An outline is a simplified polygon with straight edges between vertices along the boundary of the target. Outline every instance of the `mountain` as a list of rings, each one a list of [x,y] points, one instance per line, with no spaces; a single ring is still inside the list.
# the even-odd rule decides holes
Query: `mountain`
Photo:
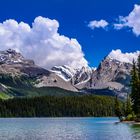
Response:
[[[51,71],[52,69],[52,72],[56,73],[56,75],[57,75],[66,81],[70,81],[74,76],[77,70],[69,67],[70,66],[63,65],[65,66],[56,66],[52,67]]]
[[[82,67],[81,69],[73,69],[67,66],[56,66],[52,68],[52,71],[56,73],[56,75],[60,76],[61,77],[66,81],[71,81],[72,85],[78,89],[79,91],[97,94],[111,95],[112,96],[117,95],[121,98],[125,98],[127,95],[127,93],[130,93],[130,73],[132,68],[132,64],[130,63],[120,61],[115,58],[111,57],[111,55],[107,55],[102,61],[96,70],[94,69]]]
[[[22,96],[23,94],[20,95],[18,88],[19,89],[26,89],[28,90],[32,88],[36,88],[39,89],[43,87],[56,87],[64,89],[71,91],[77,91],[77,89],[73,86],[72,86],[71,82],[67,81],[67,82],[53,72],[40,67],[36,65],[35,64],[33,60],[29,60],[24,58],[20,53],[18,53],[14,50],[9,49],[5,51],[0,51],[0,92],[3,93],[9,94],[9,96]],[[15,94],[17,89],[18,92],[16,92],[19,94]]]
[[[77,92],[75,93],[81,92],[95,94],[99,94],[110,95],[112,96],[117,95],[121,98],[125,98],[128,92],[130,94],[130,73],[132,68],[132,64],[130,63],[120,61],[114,58],[109,55],[103,59],[99,66],[96,70],[88,67],[84,67],[77,69],[75,69],[65,65],[63,66],[55,66],[50,70],[45,69],[40,67],[35,64],[33,60],[30,60],[23,57],[22,54],[18,53],[14,50],[9,49],[5,51],[0,51],[0,90],[1,96],[5,97],[5,98],[9,97],[20,96],[33,96],[49,94],[50,95],[52,89],[54,94],[53,88],[58,91],[62,91],[59,89],[65,89],[61,92],[65,94],[64,90],[68,91]],[[60,92],[56,92],[56,94],[60,94]]]
[[[55,66],[50,70],[53,72],[57,75],[62,78],[66,81],[70,81],[73,86],[77,88],[83,88],[83,86],[86,82],[90,80],[92,73],[93,70],[91,68],[87,67],[83,67],[78,69],[74,69],[69,67],[65,65],[63,66]]]
[[[106,56],[100,64],[96,71],[93,72],[91,78],[87,83],[86,88],[88,91],[102,94],[115,95],[117,95],[122,98],[126,97],[127,93],[130,93],[130,73],[132,68],[132,64],[119,61],[110,57],[111,56]]]

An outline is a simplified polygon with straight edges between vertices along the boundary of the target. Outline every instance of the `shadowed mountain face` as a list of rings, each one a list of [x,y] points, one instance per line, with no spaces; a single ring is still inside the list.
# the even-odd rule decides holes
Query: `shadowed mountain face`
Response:
[[[24,58],[20,53],[18,53],[14,50],[9,49],[9,50],[4,51],[0,51],[0,91],[3,92],[7,91],[8,92],[10,88],[22,87],[26,88],[28,87],[32,88],[53,87],[57,87],[71,91],[81,91],[98,94],[116,95],[116,94],[120,96],[118,97],[124,98],[128,92],[129,94],[130,92],[130,73],[132,68],[132,64],[126,63],[121,62],[111,58],[108,56],[101,62],[99,66],[96,70],[92,70],[92,69],[87,67],[83,67],[80,69],[74,69],[67,66],[56,66],[51,69],[52,70],[47,70],[36,65],[35,64],[33,60],[29,60]]]

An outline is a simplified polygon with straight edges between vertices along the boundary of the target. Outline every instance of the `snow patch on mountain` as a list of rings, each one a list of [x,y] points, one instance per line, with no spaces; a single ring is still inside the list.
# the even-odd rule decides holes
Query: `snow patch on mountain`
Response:
[[[77,85],[84,83],[90,80],[92,73],[92,69],[88,67],[82,67],[82,68],[78,70],[74,77],[74,84]]]
[[[74,69],[68,66],[64,65],[65,66],[56,66],[51,69],[52,73],[53,72],[60,77],[66,81],[71,81],[73,85],[77,85],[87,82],[91,77],[92,71],[95,71],[88,67],[83,67],[80,69]]]
[[[60,77],[66,81],[72,80],[70,79],[75,75],[76,71],[76,69],[74,69],[68,66],[64,65],[65,66],[56,66],[52,67],[51,71],[54,72]]]

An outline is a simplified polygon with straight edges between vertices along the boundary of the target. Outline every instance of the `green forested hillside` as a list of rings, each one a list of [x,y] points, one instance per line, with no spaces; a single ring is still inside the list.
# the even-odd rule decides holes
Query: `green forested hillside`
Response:
[[[18,97],[28,97],[43,96],[47,95],[54,96],[75,96],[80,95],[85,93],[83,93],[70,91],[66,90],[56,87],[45,87],[37,88],[33,86],[34,80],[34,78],[28,78],[24,76],[17,77],[13,77],[9,75],[6,75],[0,74],[0,84],[6,85],[4,86],[7,87],[4,91],[0,92],[0,98],[3,99]]]
[[[99,117],[106,116],[115,116],[114,107],[114,99],[113,97],[105,96],[87,95],[89,94],[78,92],[74,92],[55,87],[45,87],[37,88],[33,86],[34,81],[35,82],[33,78],[31,79],[26,78],[28,77],[14,77],[7,75],[0,75],[0,108],[0,117],[78,117],[101,116]]]
[[[17,98],[6,100],[0,100],[0,117],[70,117],[99,116],[113,116],[115,115],[114,110],[114,99],[113,97],[103,96],[85,95],[87,96],[69,96],[65,97],[47,96],[42,97],[22,98]]]
[[[9,93],[14,96],[17,97],[28,97],[43,96],[47,95],[52,96],[72,96],[83,95],[84,93],[70,91],[66,90],[56,87],[43,87],[39,88],[31,87],[27,87],[23,88],[10,88]]]

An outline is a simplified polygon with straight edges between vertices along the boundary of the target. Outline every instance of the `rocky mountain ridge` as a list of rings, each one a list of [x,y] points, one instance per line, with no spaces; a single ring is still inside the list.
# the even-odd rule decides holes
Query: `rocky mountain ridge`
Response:
[[[88,93],[100,94],[113,95],[119,95],[119,97],[124,98],[128,92],[129,94],[130,92],[130,73],[132,68],[132,64],[118,61],[118,60],[111,58],[113,57],[108,56],[104,58],[97,69],[95,70],[88,67],[83,67],[80,69],[74,69],[68,66],[54,66],[51,70],[47,70],[36,65],[35,64],[33,60],[29,60],[23,57],[22,54],[18,53],[14,50],[9,49],[5,51],[0,51],[0,77],[1,91],[5,91],[7,86],[8,87],[11,85],[7,85],[5,77],[8,78],[14,79],[13,82],[18,76],[18,80],[21,79],[26,79],[26,83],[24,80],[21,80],[24,84],[38,88],[45,87],[57,87],[68,90],[79,92],[77,91]],[[27,81],[28,78],[28,83]]]
[[[125,95],[128,93],[130,93],[130,82],[131,76],[130,78],[130,73],[132,69],[132,64],[128,63],[121,62],[117,60],[111,58],[107,56],[100,64],[96,71],[93,73],[91,79],[85,87],[91,91],[95,92],[99,92],[101,93],[106,91],[108,93],[106,94],[119,95],[121,97],[127,96]]]

